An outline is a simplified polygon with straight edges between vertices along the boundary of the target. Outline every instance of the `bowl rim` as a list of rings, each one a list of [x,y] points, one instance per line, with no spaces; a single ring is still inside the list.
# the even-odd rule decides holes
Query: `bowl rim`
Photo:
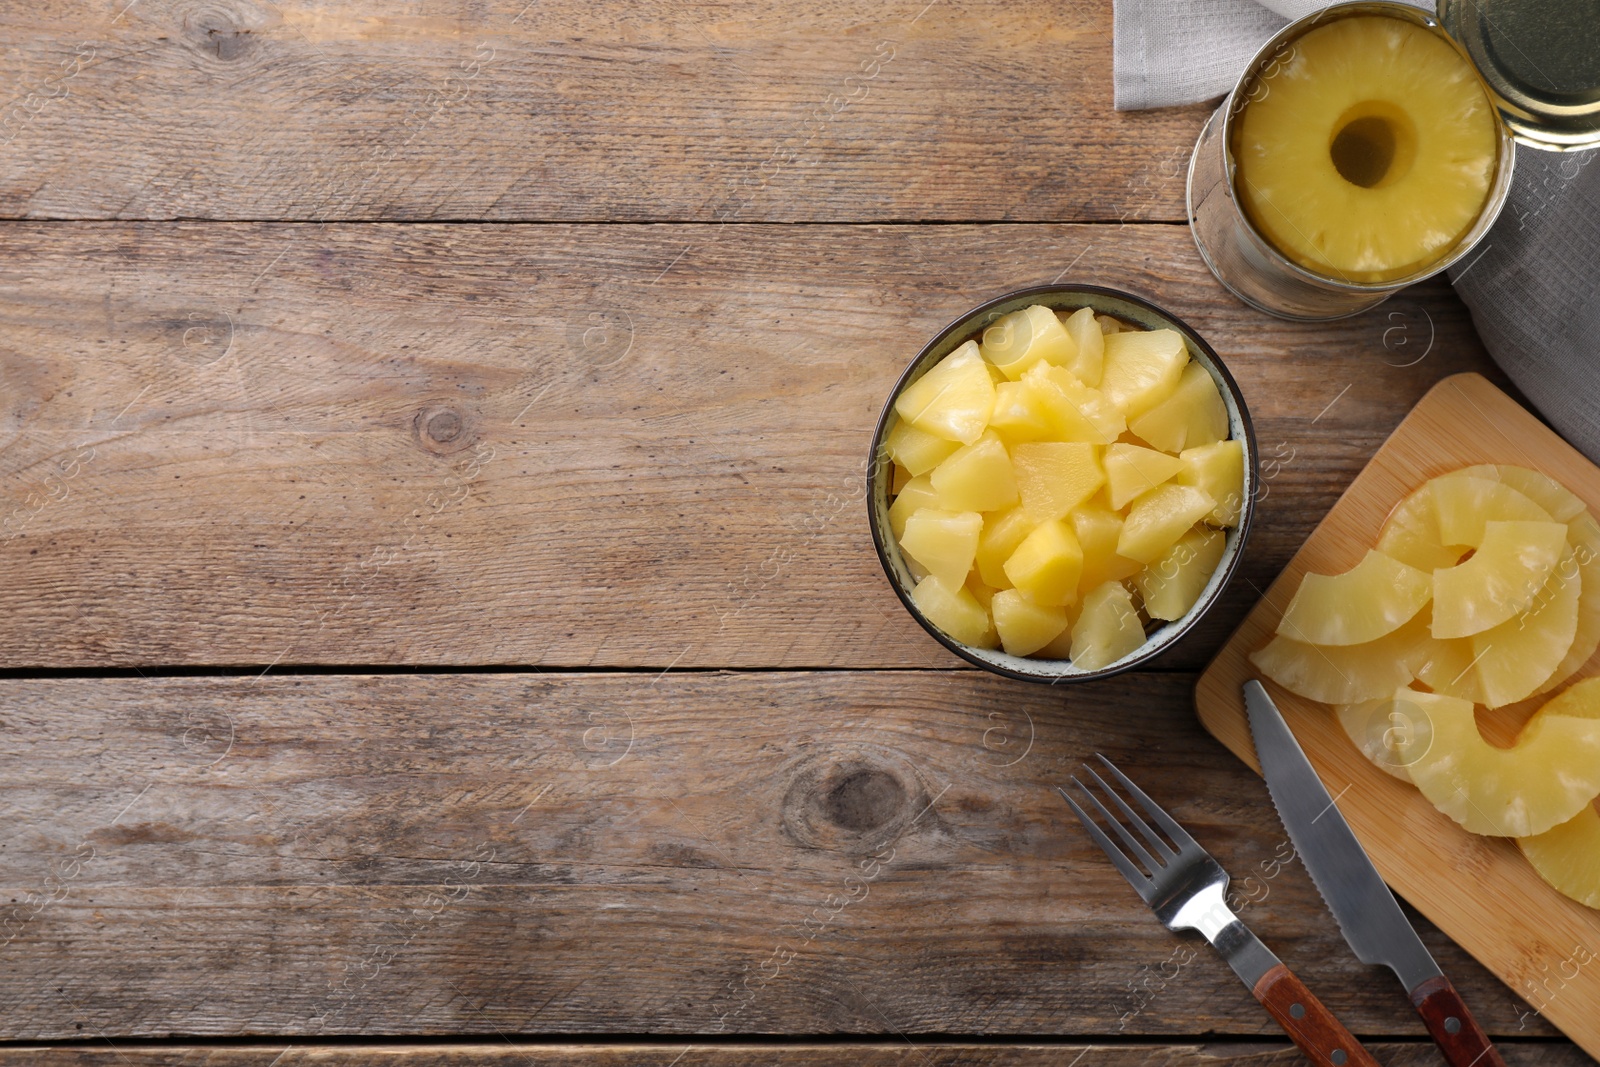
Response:
[[[1050,685],[1097,680],[1117,675],[1143,665],[1165,653],[1184,638],[1220,598],[1241,562],[1253,521],[1259,477],[1258,451],[1253,422],[1239,384],[1209,342],[1184,320],[1149,299],[1128,291],[1100,285],[1059,282],[1015,288],[988,300],[950,320],[913,356],[890,390],[876,422],[869,449],[865,482],[868,524],[878,561],[892,590],[915,621],[947,650],[977,667],[1020,681]],[[897,398],[922,372],[917,371],[930,352],[958,331],[966,334],[975,328],[975,321],[998,307],[1026,297],[1060,297],[1086,294],[1124,301],[1168,322],[1205,356],[1225,386],[1243,430],[1250,489],[1242,501],[1235,549],[1225,557],[1211,592],[1196,603],[1184,617],[1168,625],[1176,627],[1159,645],[1148,647],[1097,670],[1055,674],[1029,674],[980,657],[966,645],[950,637],[924,617],[894,574],[883,529],[874,506],[877,488],[888,465],[877,462]]]

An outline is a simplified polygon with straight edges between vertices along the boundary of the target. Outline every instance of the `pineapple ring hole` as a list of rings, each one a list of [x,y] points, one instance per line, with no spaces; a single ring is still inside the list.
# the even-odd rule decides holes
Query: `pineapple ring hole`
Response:
[[[1401,180],[1410,171],[1416,155],[1416,127],[1408,115],[1388,101],[1371,100],[1358,103],[1347,110],[1334,125],[1335,131],[1329,146],[1330,159],[1338,173],[1353,185],[1364,188],[1382,188]]]

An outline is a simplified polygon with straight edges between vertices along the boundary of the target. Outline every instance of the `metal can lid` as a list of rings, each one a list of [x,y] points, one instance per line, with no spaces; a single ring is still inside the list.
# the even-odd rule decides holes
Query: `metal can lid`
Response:
[[[1482,75],[1508,128],[1518,142],[1544,150],[1569,151],[1600,146],[1600,0],[1438,0],[1440,25],[1463,47]]]

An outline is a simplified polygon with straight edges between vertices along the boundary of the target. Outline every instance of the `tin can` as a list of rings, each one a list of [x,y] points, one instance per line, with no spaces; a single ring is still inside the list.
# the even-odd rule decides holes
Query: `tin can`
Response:
[[[1190,161],[1187,186],[1187,208],[1191,231],[1201,256],[1222,285],[1244,303],[1285,319],[1326,320],[1354,315],[1375,306],[1400,289],[1445,270],[1469,254],[1497,220],[1510,191],[1517,143],[1554,151],[1583,149],[1600,143],[1600,45],[1600,23],[1586,19],[1576,28],[1557,25],[1572,13],[1563,0],[1442,0],[1438,17],[1415,7],[1386,0],[1362,0],[1330,7],[1289,24],[1262,47],[1202,131]],[[1485,91],[1499,113],[1497,154],[1484,205],[1474,223],[1434,259],[1412,274],[1379,282],[1360,282],[1324,276],[1292,261],[1269,242],[1249,218],[1236,197],[1237,165],[1232,151],[1234,125],[1264,78],[1292,55],[1295,42],[1309,31],[1341,18],[1375,16],[1404,20],[1440,37],[1472,64]],[[1520,70],[1506,62],[1509,54],[1529,70]]]

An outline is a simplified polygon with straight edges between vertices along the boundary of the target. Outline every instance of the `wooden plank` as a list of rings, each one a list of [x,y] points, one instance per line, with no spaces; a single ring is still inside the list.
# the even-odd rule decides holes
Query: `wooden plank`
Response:
[[[833,0],[797,7],[772,0],[632,5],[625,9],[573,0],[506,0],[442,9],[424,4],[390,10],[305,0],[114,4],[67,0],[0,15],[9,89],[0,120],[0,216],[41,218],[404,219],[757,221],[992,220],[1181,220],[1186,163],[1209,106],[1120,115],[1111,109],[1111,0],[948,3],[917,0],[875,7]]]
[[[737,1034],[1276,1035],[1275,1026],[1217,956],[1164,930],[1066,812],[1051,788],[1097,750],[1119,760],[1235,875],[1234,904],[1264,939],[1356,1033],[1421,1037],[1422,1027],[1393,983],[1354,960],[1287,845],[1262,785],[1202,732],[1188,709],[1193,676],[1169,671],[1056,688],[1018,685],[980,672],[897,672],[509,674],[11,680],[0,684],[0,825],[6,826],[0,1041],[188,1035]],[[1538,1016],[1429,925],[1421,934],[1492,1033],[1549,1036]]]
[[[1182,228],[1169,226],[585,227],[13,223],[0,228],[0,568],[0,662],[11,668],[300,663],[517,664],[564,666],[916,667],[953,665],[895,601],[871,551],[860,476],[881,399],[927,336],[984,297],[1063,274],[1145,292],[1196,326],[1222,352],[1252,403],[1267,489],[1245,567],[1221,606],[1168,665],[1203,664],[1408,407],[1444,373],[1489,367],[1464,310],[1442,282],[1417,287],[1367,315],[1333,324],[1286,324],[1242,308],[1216,286]]]
[[[1544,1005],[1546,1015],[1592,1054],[1600,1055],[1600,969],[1587,966],[1600,939],[1600,913],[1572,901],[1544,883],[1511,840],[1470,835],[1415,789],[1368,762],[1324,705],[1273,687],[1275,698],[1325,782],[1344,797],[1340,806],[1389,883],[1508,983]],[[1373,545],[1392,508],[1429,478],[1479,463],[1515,464],[1543,471],[1600,511],[1600,470],[1521,407],[1478,376],[1464,375],[1440,383],[1420,402],[1303,547],[1203,677],[1197,692],[1198,711],[1208,729],[1244,760],[1255,755],[1240,689],[1244,679],[1260,675],[1246,657],[1267,641],[1305,573],[1339,574],[1355,565]],[[1543,698],[1480,713],[1490,736],[1512,738]],[[1600,666],[1593,658],[1576,676],[1592,677]]]
[[[328,1064],[391,1067],[539,1067],[544,1064],[595,1067],[735,1067],[755,1062],[798,1067],[845,1064],[987,1067],[1053,1067],[1075,1062],[1096,1067],[1198,1067],[1223,1063],[1265,1067],[1297,1067],[1305,1061],[1292,1046],[1232,1044],[1048,1045],[914,1044],[910,1042],[809,1045],[541,1045],[509,1040],[497,1045],[385,1045],[285,1046],[268,1044],[238,1047],[170,1046],[152,1049],[123,1045],[110,1048],[43,1046],[0,1049],[0,1065],[26,1067],[135,1067],[151,1064],[215,1067],[293,1067]],[[1593,1062],[1571,1045],[1501,1044],[1505,1060],[1510,1067],[1573,1067]],[[1433,1067],[1439,1060],[1433,1045],[1423,1042],[1367,1042],[1368,1049],[1388,1067]]]

